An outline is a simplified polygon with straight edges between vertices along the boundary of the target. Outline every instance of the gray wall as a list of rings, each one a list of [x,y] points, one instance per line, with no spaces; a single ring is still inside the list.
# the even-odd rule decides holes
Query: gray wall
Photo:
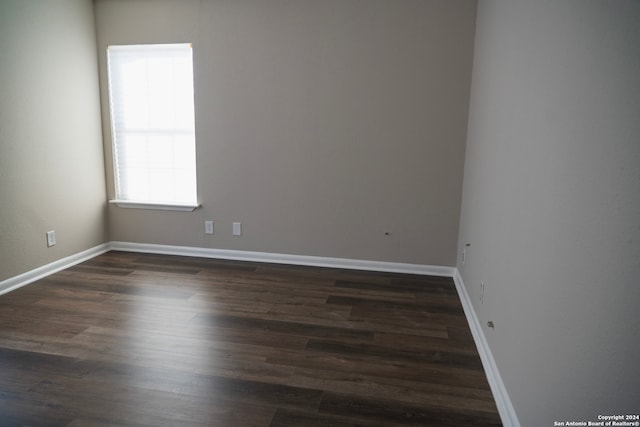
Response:
[[[95,38],[95,27],[92,2],[76,0],[43,1],[33,0],[2,0],[0,7],[0,281],[105,242],[105,192]],[[56,230],[57,246],[46,249],[45,231]]]
[[[105,50],[109,44],[193,42],[199,193],[203,207],[192,213],[179,213],[109,208],[110,240],[443,265],[455,265],[474,32],[475,2],[460,0],[357,0],[289,1],[285,0],[143,1],[96,0],[96,14],[103,103],[103,122],[106,156],[111,161]],[[216,234],[211,238],[204,235],[204,219],[216,221]],[[232,221],[243,223],[243,237],[232,237]],[[114,197],[111,163],[108,169],[109,198]]]
[[[595,2],[573,1],[483,1],[479,3],[458,253],[466,243],[471,243],[465,264],[457,263],[482,325],[493,319],[495,330],[484,329],[496,362],[523,426],[551,426],[554,421],[595,420],[598,414],[638,413],[640,400],[638,355],[640,351],[640,133],[640,1]],[[484,303],[480,302],[480,282],[485,281]]]

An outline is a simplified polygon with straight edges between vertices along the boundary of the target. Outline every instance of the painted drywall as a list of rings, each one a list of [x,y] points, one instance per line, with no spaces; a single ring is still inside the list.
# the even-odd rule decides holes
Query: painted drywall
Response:
[[[106,196],[101,129],[94,14],[91,0],[62,0],[51,2],[32,0],[2,0],[0,6],[0,281],[106,242]],[[56,230],[57,245],[46,248],[45,231]]]
[[[598,415],[638,414],[640,407],[640,332],[640,100],[640,1],[561,1],[480,1],[478,9],[461,218],[458,247],[459,255],[469,242],[464,266],[459,258],[458,267],[482,325],[493,319],[496,328],[483,330],[522,426],[553,426],[555,421],[598,421]],[[480,301],[480,283],[485,282],[484,302]]]
[[[106,47],[111,44],[193,42],[198,184],[201,208],[192,213],[133,210],[109,206],[110,240],[163,244],[451,266],[455,264],[474,32],[475,2],[442,0],[300,0],[131,1],[99,0],[95,3],[101,79],[105,156],[111,162],[106,69]],[[108,196],[114,198],[112,165],[107,163]],[[215,220],[215,235],[204,235],[204,220]],[[231,236],[233,221],[242,221],[242,237]]]

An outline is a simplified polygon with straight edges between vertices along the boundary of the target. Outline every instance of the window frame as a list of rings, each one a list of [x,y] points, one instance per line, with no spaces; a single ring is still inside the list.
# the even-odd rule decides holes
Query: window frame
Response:
[[[113,167],[113,179],[115,198],[108,203],[125,208],[182,211],[192,211],[199,207],[198,196],[195,126],[195,104],[193,62],[193,47],[191,43],[173,43],[169,44],[143,44],[111,45],[107,46],[107,67],[109,116],[111,132],[111,143]],[[114,104],[126,105],[126,101],[119,96],[124,96],[122,92],[118,93],[114,96],[113,74],[122,70],[112,71],[113,60],[111,53],[117,51],[116,56],[120,53],[140,53],[141,58],[147,58],[154,53],[164,50],[183,49],[182,55],[186,54],[188,48],[190,76],[189,82],[184,81],[185,84],[189,84],[190,94],[190,101],[192,105],[190,126],[183,128],[178,128],[175,123],[163,130],[171,137],[171,146],[175,149],[176,143],[174,139],[177,134],[183,133],[186,128],[188,137],[192,140],[193,161],[186,170],[193,187],[189,186],[189,192],[196,196],[191,200],[165,199],[160,198],[156,199],[151,197],[135,199],[122,196],[121,186],[127,184],[126,180],[122,182],[120,172],[130,172],[131,170],[120,164],[118,150],[123,150],[126,144],[124,140],[131,131],[124,126],[124,107],[120,106],[118,112],[114,112]],[[149,142],[148,138],[159,130],[147,123],[146,127],[135,128],[135,132],[139,132],[146,140],[148,147]],[[150,175],[153,168],[148,166],[142,169]],[[145,160],[149,163],[150,148],[147,148]],[[122,79],[116,85],[123,86],[124,79],[120,75],[116,79]],[[166,170],[173,172],[181,169],[173,167]],[[149,195],[153,186],[149,185],[146,191]],[[124,129],[121,130],[116,129],[116,123]],[[148,91],[148,80],[144,80]],[[121,62],[113,68],[120,67]],[[154,178],[147,176],[148,181]],[[147,98],[151,98],[147,92]],[[120,137],[120,142],[116,139]]]

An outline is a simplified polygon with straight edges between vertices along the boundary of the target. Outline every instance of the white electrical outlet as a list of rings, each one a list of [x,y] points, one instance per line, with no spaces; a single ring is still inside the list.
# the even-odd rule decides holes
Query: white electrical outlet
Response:
[[[214,225],[213,221],[209,220],[207,221],[205,221],[205,234],[213,235],[214,233]]]
[[[56,240],[55,231],[53,230],[51,231],[46,232],[46,237],[47,247],[50,247],[55,246],[56,242]]]
[[[233,235],[236,236],[240,236],[241,234],[241,223],[239,222],[234,222],[233,225]]]

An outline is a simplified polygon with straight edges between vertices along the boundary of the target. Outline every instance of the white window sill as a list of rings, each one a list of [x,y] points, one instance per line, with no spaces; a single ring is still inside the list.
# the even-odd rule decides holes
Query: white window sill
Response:
[[[140,209],[157,210],[180,211],[188,212],[192,212],[201,205],[197,204],[169,204],[163,203],[145,202],[125,200],[110,200],[109,203],[114,204],[122,208]]]

